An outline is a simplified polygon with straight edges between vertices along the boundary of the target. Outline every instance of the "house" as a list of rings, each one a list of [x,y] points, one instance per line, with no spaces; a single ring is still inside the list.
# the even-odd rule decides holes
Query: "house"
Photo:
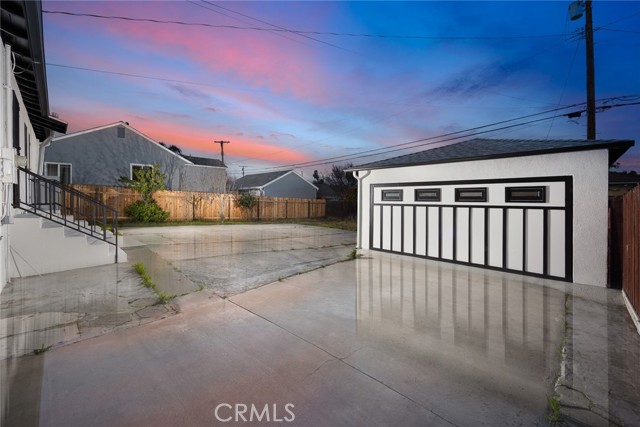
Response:
[[[0,200],[2,204],[0,230],[0,291],[11,278],[110,263],[117,260],[126,261],[126,256],[118,246],[118,239],[103,227],[103,208],[97,201],[47,180],[37,173],[41,170],[44,148],[50,141],[54,132],[65,133],[68,125],[50,113],[49,106],[43,38],[42,8],[39,1],[4,0],[0,2],[1,22],[0,80],[2,87],[0,98],[0,120],[3,124],[0,134],[0,154],[2,167],[0,171]],[[94,212],[94,221],[90,223],[76,214],[75,218],[68,216],[86,208],[85,212]],[[74,207],[64,206],[66,201],[74,201]]]
[[[240,194],[249,193],[255,196],[298,198],[315,199],[318,189],[315,185],[308,181],[293,170],[285,170],[274,172],[246,175],[236,181],[235,188]]]
[[[225,192],[226,178],[226,166],[219,160],[188,156],[183,156],[163,146],[134,128],[124,121],[56,137],[45,150],[43,175],[66,184],[77,184],[115,186],[121,186],[120,177],[134,178],[135,171],[142,168],[149,168],[158,163],[160,171],[166,175],[166,186],[168,190],[185,191],[195,191],[221,193]]]
[[[475,139],[350,168],[358,180],[358,248],[401,254],[557,280],[602,286],[607,284],[607,202],[608,168],[635,142],[630,140],[554,140]]]

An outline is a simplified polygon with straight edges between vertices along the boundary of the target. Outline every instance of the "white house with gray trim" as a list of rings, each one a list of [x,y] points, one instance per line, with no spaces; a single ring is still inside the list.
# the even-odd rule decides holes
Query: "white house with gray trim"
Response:
[[[224,193],[226,185],[226,167],[220,160],[189,156],[182,156],[161,145],[125,122],[117,122],[111,124],[56,137],[45,150],[43,170],[43,176],[66,183],[92,185],[121,186],[120,177],[133,178],[135,170],[158,164],[160,171],[166,175],[167,190]]]
[[[249,193],[255,196],[281,197],[296,198],[315,199],[319,188],[291,169],[274,172],[246,175],[236,181],[235,188],[239,193]]]
[[[551,279],[601,286],[607,286],[607,274],[608,168],[635,142],[630,140],[521,140],[475,139],[350,168],[358,180],[358,248],[414,256]]]

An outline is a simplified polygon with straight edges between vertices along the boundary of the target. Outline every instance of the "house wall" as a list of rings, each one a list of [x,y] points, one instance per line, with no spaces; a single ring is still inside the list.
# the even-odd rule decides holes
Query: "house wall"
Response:
[[[19,154],[28,158],[27,168],[37,171],[39,160],[39,148],[40,142],[36,137],[30,122],[27,111],[11,68],[11,54],[9,45],[3,45],[0,57],[0,80],[1,87],[0,118],[3,124],[0,134],[0,146],[2,150],[2,182],[0,186],[1,221],[0,228],[0,292],[9,279],[9,268],[11,237],[10,233],[11,227],[10,223],[14,212],[12,205],[13,191],[12,180],[17,175],[15,159],[17,152],[14,148],[14,122],[13,97],[15,92],[19,107]]]
[[[186,164],[182,166],[180,182],[180,190],[187,191],[217,193],[226,193],[226,171],[224,167],[215,167]]]
[[[366,171],[362,171],[359,192],[359,246],[363,249],[371,249],[372,244],[369,240],[370,218],[371,184],[377,184],[440,181],[470,181],[484,179],[508,179],[534,177],[542,177],[565,176],[573,176],[573,282],[606,287],[607,260],[607,214],[608,153],[606,149],[596,150],[476,161],[372,170],[368,176]]]
[[[294,173],[289,173],[272,182],[263,188],[265,196],[274,197],[303,198],[307,198],[316,199],[317,189],[314,187],[303,178]]]
[[[130,177],[130,164],[138,164],[149,165],[157,163],[161,171],[167,176],[166,184],[168,190],[179,190],[182,167],[188,162],[161,146],[126,127],[124,138],[118,138],[118,125],[67,137],[54,141],[46,148],[44,162],[67,163],[72,164],[72,183],[77,184],[117,186],[122,185],[118,180],[120,176]]]

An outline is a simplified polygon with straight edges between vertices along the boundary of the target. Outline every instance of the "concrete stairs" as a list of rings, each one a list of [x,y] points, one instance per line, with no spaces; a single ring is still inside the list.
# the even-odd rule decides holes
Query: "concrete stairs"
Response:
[[[10,277],[23,277],[115,263],[116,251],[115,246],[73,229],[51,221],[30,213],[20,211],[13,218],[13,222],[10,226]],[[107,232],[107,239],[113,242],[118,238],[118,262],[127,262],[127,254],[121,249],[122,237],[115,237],[111,232]],[[85,221],[79,223],[84,227],[88,227]],[[97,226],[96,231],[101,230]]]

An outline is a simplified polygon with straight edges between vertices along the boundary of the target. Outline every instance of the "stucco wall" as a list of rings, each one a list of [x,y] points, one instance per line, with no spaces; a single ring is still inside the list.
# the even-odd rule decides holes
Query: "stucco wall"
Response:
[[[317,190],[303,178],[294,173],[290,173],[264,187],[264,196],[277,197],[302,198],[312,199],[316,198]]]
[[[13,148],[13,96],[15,92],[19,106],[19,133],[20,155],[28,157],[27,168],[38,172],[40,142],[37,138],[30,122],[24,102],[18,88],[18,84],[11,70],[11,61],[8,57],[10,50],[3,45],[0,57],[0,76],[1,94],[0,119],[5,125],[0,133],[0,147],[7,148]],[[0,292],[9,279],[9,266],[11,239],[11,225],[4,224],[0,226]],[[13,189],[11,183],[2,183],[0,187],[0,202],[2,206],[2,214],[4,219],[15,214],[12,204]],[[15,177],[17,165],[12,162],[14,168],[13,173]]]
[[[370,249],[369,234],[369,219],[370,185],[400,182],[456,181],[486,179],[500,179],[553,176],[573,176],[573,282],[602,286],[606,286],[607,266],[607,219],[608,151],[604,149],[597,150],[489,160],[372,170],[370,174],[361,180],[359,192],[359,243],[362,249]],[[366,170],[359,173],[366,176]]]

